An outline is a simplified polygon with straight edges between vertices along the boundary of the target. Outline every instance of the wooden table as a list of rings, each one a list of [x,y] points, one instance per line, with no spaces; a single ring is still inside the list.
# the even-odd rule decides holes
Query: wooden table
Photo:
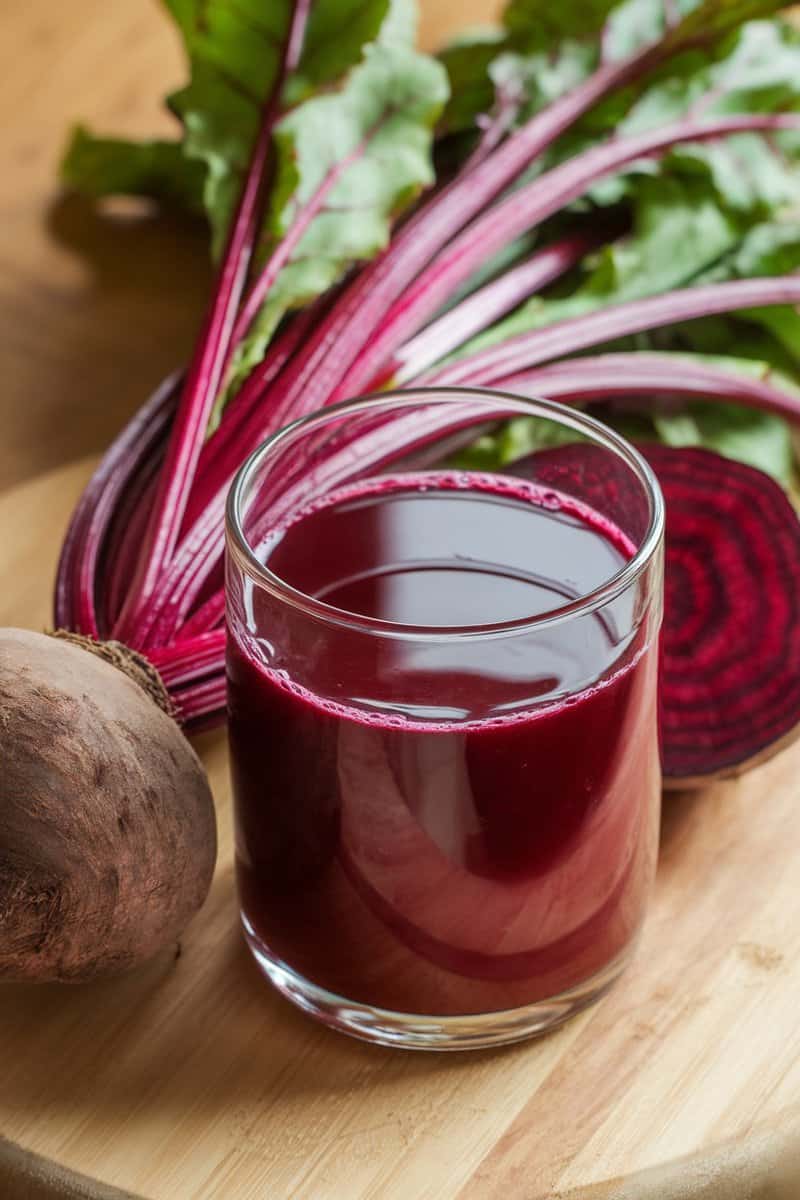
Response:
[[[596,1009],[541,1043],[471,1056],[430,1057],[373,1049],[319,1029],[265,987],[244,952],[235,926],[224,737],[202,739],[220,811],[221,862],[208,904],[191,928],[178,964],[168,955],[130,978],[81,988],[0,988],[0,1133],[66,1166],[159,1200],[261,1197],[322,1200],[542,1198],[746,1135],[760,1122],[783,1127],[800,1106],[800,891],[796,845],[800,749],[786,753],[740,782],[668,800],[657,899],[639,958],[623,984]],[[2,365],[0,465],[0,624],[46,625],[55,554],[68,513],[94,457],[159,377],[186,356],[208,281],[202,235],[159,216],[120,206],[104,216],[58,194],[54,173],[67,124],[76,117],[108,131],[163,132],[169,127],[158,98],[181,78],[179,55],[166,23],[149,0],[5,1],[3,41],[12,52],[0,75],[0,111],[7,152],[0,181],[0,317]],[[5,1149],[0,1155],[0,1197],[26,1196],[102,1195],[99,1185],[77,1185],[45,1168],[43,1188],[22,1181],[28,1166]],[[488,0],[425,0],[424,37],[430,42],[450,23],[488,15]],[[684,1195],[640,1179],[627,1196]]]

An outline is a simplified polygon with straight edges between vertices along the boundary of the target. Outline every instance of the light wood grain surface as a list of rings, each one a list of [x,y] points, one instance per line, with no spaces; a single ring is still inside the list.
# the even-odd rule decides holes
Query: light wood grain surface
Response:
[[[86,987],[0,988],[0,1134],[75,1170],[155,1200],[289,1198],[301,1200],[540,1200],[747,1135],[757,1126],[781,1126],[800,1105],[800,894],[797,845],[799,747],[736,783],[668,798],[656,901],[635,966],[602,1005],[542,1042],[471,1056],[421,1056],[366,1047],[317,1027],[273,994],[251,965],[236,929],[224,737],[213,734],[199,743],[214,783],[220,822],[220,863],[210,899],[192,926],[177,962],[170,953],[132,977]],[[79,204],[59,202],[53,175],[66,121],[79,115],[103,129],[164,132],[157,97],[180,78],[179,60],[165,23],[149,0],[74,0],[67,6],[48,0],[5,1],[3,42],[13,48],[0,75],[0,112],[8,153],[0,182],[0,415],[0,624],[46,625],[54,562],[65,521],[97,451],[190,342],[207,279],[200,236],[159,217],[99,219]],[[488,11],[482,0],[425,0],[426,37]],[[689,1195],[637,1185],[625,1196]],[[0,1154],[0,1196],[12,1198]],[[44,1196],[20,1176],[20,1196]],[[733,1183],[720,1196],[740,1200]]]

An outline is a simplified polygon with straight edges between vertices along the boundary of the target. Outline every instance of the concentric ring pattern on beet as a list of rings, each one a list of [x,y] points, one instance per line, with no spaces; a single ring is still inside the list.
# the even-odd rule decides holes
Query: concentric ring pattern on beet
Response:
[[[787,495],[775,481],[760,470],[701,448],[678,448],[649,442],[638,447],[660,481],[666,505],[665,585],[660,687],[662,762],[665,783],[670,786],[740,773],[757,759],[768,757],[800,730],[800,521]],[[509,470],[579,495],[588,503],[615,507],[619,526],[636,539],[643,534],[644,513],[635,512],[629,493],[610,469],[607,456],[592,455],[590,447],[572,445],[542,450],[517,462]]]
[[[800,718],[800,522],[786,494],[769,476],[754,468],[699,448],[674,448],[653,444],[641,448],[661,483],[666,502],[666,564],[662,670],[660,691],[664,774],[668,781],[731,774],[780,745],[797,729]]]

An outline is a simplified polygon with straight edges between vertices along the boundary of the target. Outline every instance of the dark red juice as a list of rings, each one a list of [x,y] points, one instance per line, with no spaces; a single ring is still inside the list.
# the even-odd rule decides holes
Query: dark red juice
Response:
[[[624,535],[586,507],[517,480],[439,472],[350,485],[267,538],[259,557],[284,583],[347,614],[402,624],[403,629],[359,627],[348,617],[313,615],[248,583],[229,637],[230,733],[236,806],[237,868],[242,910],[249,937],[259,953],[316,985],[353,1001],[398,1011],[445,1015],[510,1009],[553,996],[601,972],[627,949],[640,923],[655,867],[658,773],[655,708],[656,655],[626,602],[566,619],[527,625],[525,619],[562,609],[612,577],[634,552]],[[492,633],[463,627],[499,625]]]

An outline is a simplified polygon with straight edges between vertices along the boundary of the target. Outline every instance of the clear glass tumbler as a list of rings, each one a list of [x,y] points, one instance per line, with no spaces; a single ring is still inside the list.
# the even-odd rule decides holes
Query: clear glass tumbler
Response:
[[[651,470],[630,444],[589,417],[559,405],[491,392],[460,389],[386,393],[326,409],[281,430],[250,457],[231,488],[227,518],[228,686],[239,902],[247,942],[264,973],[286,997],[327,1024],[371,1041],[406,1047],[456,1049],[510,1042],[550,1028],[596,999],[622,972],[643,919],[656,865],[660,788],[656,686],[662,598],[663,501]]]

